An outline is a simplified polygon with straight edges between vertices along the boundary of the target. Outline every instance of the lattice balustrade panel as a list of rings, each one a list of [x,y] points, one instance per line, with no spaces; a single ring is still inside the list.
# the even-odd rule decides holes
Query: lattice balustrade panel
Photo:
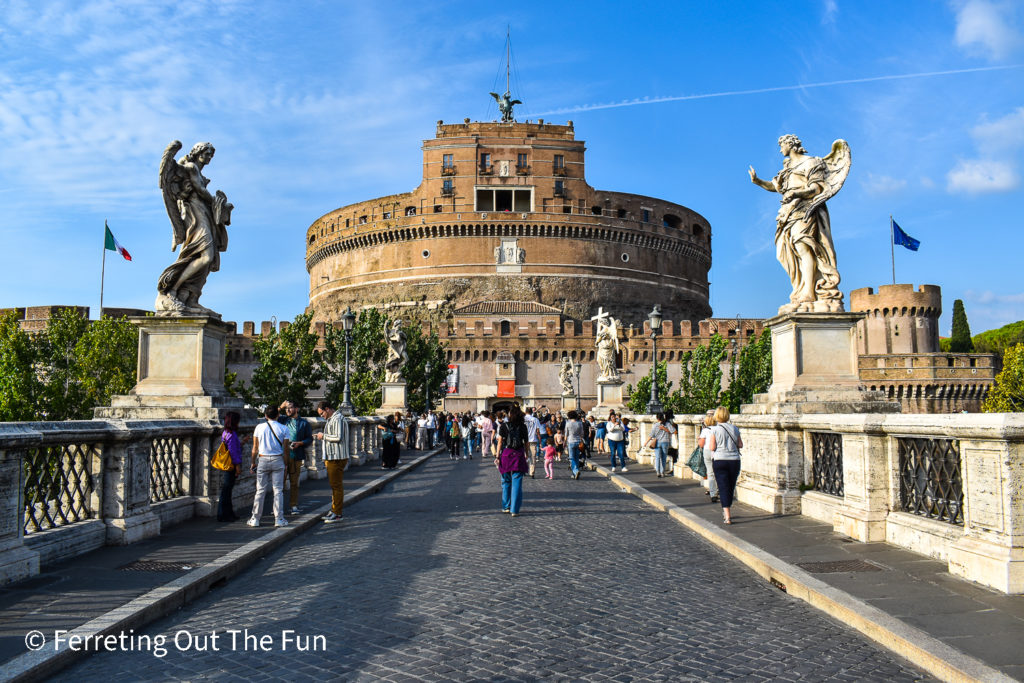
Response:
[[[963,483],[961,473],[959,447],[958,441],[949,439],[897,438],[898,445],[900,485],[900,505],[902,510],[937,520],[959,525],[963,525]]]
[[[184,470],[184,438],[159,437],[153,439],[150,455],[150,502],[158,502],[184,495],[181,484]]]
[[[65,525],[95,517],[97,512],[93,509],[93,470],[98,444],[63,444],[28,450],[23,463],[25,476],[24,495],[24,532],[30,533]]]
[[[812,478],[814,490],[831,495],[844,496],[843,459],[842,439],[840,434],[824,432],[811,432],[812,452]]]

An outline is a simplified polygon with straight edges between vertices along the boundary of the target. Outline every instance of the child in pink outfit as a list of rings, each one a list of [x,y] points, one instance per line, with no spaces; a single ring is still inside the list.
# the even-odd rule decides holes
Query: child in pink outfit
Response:
[[[543,448],[544,456],[544,463],[546,478],[553,479],[553,464],[555,457],[556,449],[554,445],[549,444]]]

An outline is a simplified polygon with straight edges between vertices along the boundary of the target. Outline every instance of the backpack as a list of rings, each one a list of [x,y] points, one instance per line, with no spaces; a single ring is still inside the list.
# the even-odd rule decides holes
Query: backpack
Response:
[[[505,447],[517,450],[521,450],[524,448],[526,439],[526,429],[525,425],[519,425],[517,429],[510,425],[505,428],[508,434],[508,438]]]
[[[461,432],[459,423],[456,421],[452,423],[451,428],[449,432],[449,436],[454,439],[461,438]]]

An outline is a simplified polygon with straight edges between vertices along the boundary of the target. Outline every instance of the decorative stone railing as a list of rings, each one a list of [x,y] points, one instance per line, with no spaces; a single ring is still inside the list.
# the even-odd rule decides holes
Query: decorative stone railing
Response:
[[[946,415],[872,414],[734,415],[731,422],[740,428],[744,447],[737,497],[742,502],[775,514],[801,514],[832,525],[837,532],[863,542],[888,542],[947,562],[951,573],[1007,593],[1024,593],[1024,414],[973,414]],[[677,416],[679,459],[673,472],[678,477],[694,477],[685,463],[699,436],[702,415]],[[643,446],[654,422],[652,416],[629,416],[633,425],[628,454],[643,463],[651,462],[651,451]]]
[[[208,422],[189,420],[95,420],[56,422],[0,423],[0,585],[39,573],[39,566],[66,559],[108,544],[122,545],[160,534],[160,529],[195,516],[214,516],[223,474],[209,465],[219,443],[221,428]],[[360,465],[380,458],[382,419],[377,417],[349,417],[351,465]],[[245,468],[234,488],[233,503],[242,511],[251,504],[255,489],[255,477]],[[306,462],[305,477],[326,478],[321,442],[315,440]],[[241,437],[252,435],[253,423],[239,429]],[[249,444],[243,445],[243,462],[249,462]],[[324,421],[311,418],[315,432]]]

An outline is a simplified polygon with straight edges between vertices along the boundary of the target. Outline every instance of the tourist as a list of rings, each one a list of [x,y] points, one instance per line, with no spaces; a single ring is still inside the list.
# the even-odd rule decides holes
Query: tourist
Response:
[[[595,454],[602,454],[608,451],[606,446],[607,426],[608,422],[604,420],[598,420],[595,424]],[[615,415],[613,411],[609,416],[609,418]]]
[[[333,523],[342,520],[344,500],[344,472],[348,464],[349,456],[349,426],[347,420],[339,413],[335,411],[329,402],[321,401],[317,408],[318,415],[327,420],[323,433],[316,434],[316,438],[323,441],[324,459],[332,495],[332,509],[323,518],[324,523]]]
[[[607,443],[610,453],[611,464],[613,472],[617,471],[617,461],[623,473],[628,472],[626,465],[626,460],[625,435],[624,428],[617,415],[613,412],[606,423],[606,431]]]
[[[429,449],[434,447],[439,441],[437,432],[441,427],[434,411],[427,409],[426,425],[428,432],[428,437],[427,448]]]
[[[708,410],[703,420],[701,430],[698,438],[697,445],[701,447],[706,470],[705,479],[707,483],[707,490],[705,494],[711,496],[711,502],[719,502],[718,488],[713,469],[713,451],[710,445],[711,428],[715,426],[714,410]]]
[[[653,426],[648,443],[648,447],[654,447],[654,467],[658,478],[665,477],[666,463],[668,455],[668,450],[671,446],[672,436],[677,430],[670,420],[666,420],[665,413],[657,413],[656,417],[657,423]]]
[[[672,470],[673,472],[678,459],[678,449],[670,442],[667,452],[667,456],[672,460]],[[670,409],[664,409],[664,422],[672,427],[674,434],[676,430],[674,422],[675,417],[674,412]]]
[[[236,479],[241,473],[242,460],[241,443],[237,433],[240,417],[238,412],[230,411],[224,415],[224,429],[221,435],[221,439],[227,449],[233,463],[233,467],[223,473],[220,495],[217,511],[217,520],[223,522],[233,522],[239,519],[234,512],[232,499],[233,489]]]
[[[595,426],[593,416],[588,416],[584,420],[584,413],[580,413],[580,418],[583,428],[583,440],[581,448],[582,454],[584,460],[592,458],[595,434]]]
[[[736,483],[740,472],[741,449],[743,445],[738,428],[728,422],[731,416],[728,408],[719,405],[714,414],[714,419],[717,424],[711,429],[710,446],[713,453],[713,468],[723,513],[724,524],[732,524],[731,508],[733,501]]]
[[[288,523],[284,517],[284,478],[286,467],[284,460],[288,455],[289,439],[288,429],[277,421],[279,413],[276,406],[268,406],[264,413],[265,419],[255,429],[253,442],[251,472],[256,473],[257,483],[252,515],[247,524],[251,527],[259,527],[267,488],[273,488],[273,510],[276,527],[286,527]]]
[[[466,411],[461,418],[461,429],[463,436],[462,442],[464,459],[472,459],[473,448],[473,444],[475,436],[475,424],[470,413]]]
[[[288,400],[283,402],[280,409],[284,412],[287,417],[285,423],[287,427],[290,441],[290,452],[287,462],[287,472],[290,490],[290,513],[294,515],[301,513],[298,506],[299,496],[299,483],[302,470],[305,465],[306,448],[313,443],[312,429],[308,421],[300,416],[297,405],[293,401]]]
[[[525,411],[524,422],[527,428],[528,433],[527,448],[527,456],[529,467],[529,476],[535,479],[535,474],[536,460],[539,456],[539,435],[541,426],[539,421],[533,414],[533,407],[528,407]]]
[[[481,458],[492,454],[492,444],[495,432],[495,427],[494,423],[491,419],[489,411],[482,411],[479,425],[481,436]]]
[[[412,412],[406,414],[405,423],[405,445],[408,450],[414,450],[418,449],[418,421]]]
[[[556,460],[561,463],[562,460],[562,455],[565,450],[565,436],[563,430],[559,429],[555,433],[552,439],[556,449]]]
[[[556,449],[553,443],[550,442],[542,448],[542,451],[544,459],[544,465],[546,478],[553,479],[553,465],[556,453]]]
[[[522,501],[522,478],[529,468],[526,456],[528,433],[523,414],[518,405],[514,405],[510,408],[508,421],[501,424],[498,433],[499,456],[494,460],[501,475],[502,489],[502,511],[516,517],[519,513]]]
[[[580,475],[581,461],[581,451],[584,446],[584,427],[576,411],[569,411],[564,434],[569,454],[569,461],[573,479],[579,479]]]
[[[394,469],[397,465],[400,455],[400,445],[398,436],[401,432],[401,413],[394,413],[396,414],[386,416],[384,424],[378,424],[376,428],[383,432],[382,437],[381,469]]]
[[[416,436],[416,448],[419,450],[428,450],[430,446],[429,424],[427,414],[424,412],[416,422],[417,427]]]
[[[447,435],[448,439],[447,443],[450,459],[457,460],[460,452],[462,439],[461,423],[459,418],[455,415],[449,414],[447,420]]]

